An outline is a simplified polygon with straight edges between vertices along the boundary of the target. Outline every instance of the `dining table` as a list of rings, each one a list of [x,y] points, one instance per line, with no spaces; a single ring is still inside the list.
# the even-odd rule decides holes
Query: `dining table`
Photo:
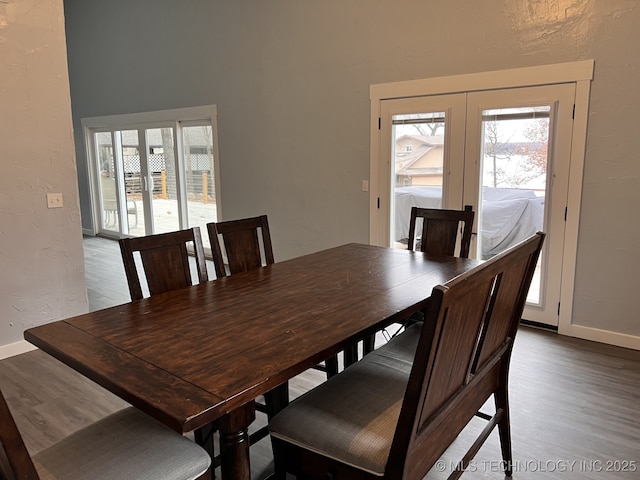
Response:
[[[185,434],[215,424],[220,433],[222,478],[227,479],[250,479],[248,428],[255,417],[255,398],[276,390],[290,379],[368,336],[425,308],[434,285],[442,284],[479,264],[478,260],[442,256],[356,243],[349,243],[230,276],[159,294],[143,299],[30,328],[23,333],[25,339],[70,367],[181,434]]]

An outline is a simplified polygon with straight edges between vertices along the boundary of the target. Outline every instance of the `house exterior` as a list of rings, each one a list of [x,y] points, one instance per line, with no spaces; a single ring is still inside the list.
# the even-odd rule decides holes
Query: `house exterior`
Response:
[[[397,181],[396,186],[442,186],[443,173],[444,136],[404,135],[396,139],[395,150],[395,170]]]

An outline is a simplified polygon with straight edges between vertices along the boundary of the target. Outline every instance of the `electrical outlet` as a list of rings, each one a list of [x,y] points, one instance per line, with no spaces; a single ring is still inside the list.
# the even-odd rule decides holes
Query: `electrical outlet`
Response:
[[[47,207],[50,208],[59,208],[63,207],[63,197],[62,193],[48,193],[47,196]]]

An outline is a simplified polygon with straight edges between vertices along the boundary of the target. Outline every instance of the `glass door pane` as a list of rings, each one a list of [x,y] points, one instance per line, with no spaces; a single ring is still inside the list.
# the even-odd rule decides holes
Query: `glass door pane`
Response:
[[[480,157],[481,167],[480,214],[478,218],[478,257],[484,260],[488,259],[536,233],[544,230],[544,213],[548,174],[549,133],[551,105],[529,107],[493,109],[484,110],[482,114],[482,152]],[[529,293],[528,302],[536,305],[540,303],[540,263]]]
[[[147,146],[146,150],[147,164],[147,187],[150,193],[153,224],[152,231],[147,233],[163,233],[180,230],[179,190],[177,186],[176,161],[174,142],[174,128],[151,128],[145,131]]]
[[[120,232],[120,223],[118,211],[118,201],[116,191],[116,174],[114,158],[114,152],[111,132],[97,132],[94,136],[94,142],[96,153],[96,162],[99,167],[98,185],[100,205],[99,212],[99,217],[102,230]]]
[[[127,228],[122,230],[121,234],[127,234],[133,236],[144,236],[146,231],[145,213],[144,190],[144,170],[141,162],[138,130],[124,130],[115,132],[116,144],[120,144],[116,150],[117,154],[116,157],[121,166],[122,176],[124,184],[126,207],[126,222]]]
[[[393,115],[392,119],[393,153],[392,157],[394,167],[392,180],[393,184],[392,206],[392,245],[397,248],[407,248],[410,213],[413,206],[424,208],[442,208],[443,188],[445,121],[446,112],[430,112],[427,113]]]
[[[464,158],[465,95],[455,95],[386,100],[381,103],[380,132],[380,148],[387,160],[381,164],[379,173],[381,198],[378,203],[378,217],[372,219],[382,234],[379,238],[387,239],[382,245],[405,249],[407,245],[411,208],[415,206],[425,208],[462,208],[463,164],[452,160]]]
[[[184,166],[184,174],[186,186],[186,196],[188,223],[189,227],[200,226],[204,247],[210,248],[209,239],[205,225],[210,222],[216,222],[218,217],[216,197],[216,179],[214,175],[214,151],[212,127],[208,125],[200,126],[182,126],[182,135]]]
[[[141,193],[141,186],[140,159],[138,153],[138,133],[135,129],[130,131],[120,131],[96,132],[93,137],[96,151],[96,163],[98,167],[98,185],[100,205],[99,212],[99,221],[102,232],[112,233],[118,235],[144,235],[144,209]]]

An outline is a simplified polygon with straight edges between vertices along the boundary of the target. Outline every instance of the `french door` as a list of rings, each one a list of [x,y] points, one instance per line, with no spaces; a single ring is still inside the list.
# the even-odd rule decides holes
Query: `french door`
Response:
[[[219,214],[219,193],[214,115],[208,118],[194,119],[189,117],[212,113],[210,109],[201,108],[119,116],[85,119],[85,137],[93,171],[95,227],[96,233],[117,238],[125,236],[141,236],[199,226],[204,233],[206,223],[216,221]],[[203,241],[208,247],[208,236],[203,233]],[[173,118],[177,116],[186,116],[183,120]]]
[[[140,236],[155,233],[163,233],[180,229],[180,210],[178,204],[178,188],[174,141],[174,129],[170,127],[117,130],[93,133],[96,147],[96,155],[100,169],[98,178],[99,198],[103,207],[99,209],[101,233],[111,233],[115,235]]]
[[[379,159],[376,165],[380,206],[372,223],[377,226],[377,243],[405,249],[411,206],[458,209],[471,204],[476,214],[471,252],[473,258],[488,259],[538,231],[547,232],[545,245],[528,298],[524,319],[553,326],[558,325],[565,233],[565,216],[569,186],[569,170],[571,154],[575,83],[490,90],[382,100],[379,109]]]

